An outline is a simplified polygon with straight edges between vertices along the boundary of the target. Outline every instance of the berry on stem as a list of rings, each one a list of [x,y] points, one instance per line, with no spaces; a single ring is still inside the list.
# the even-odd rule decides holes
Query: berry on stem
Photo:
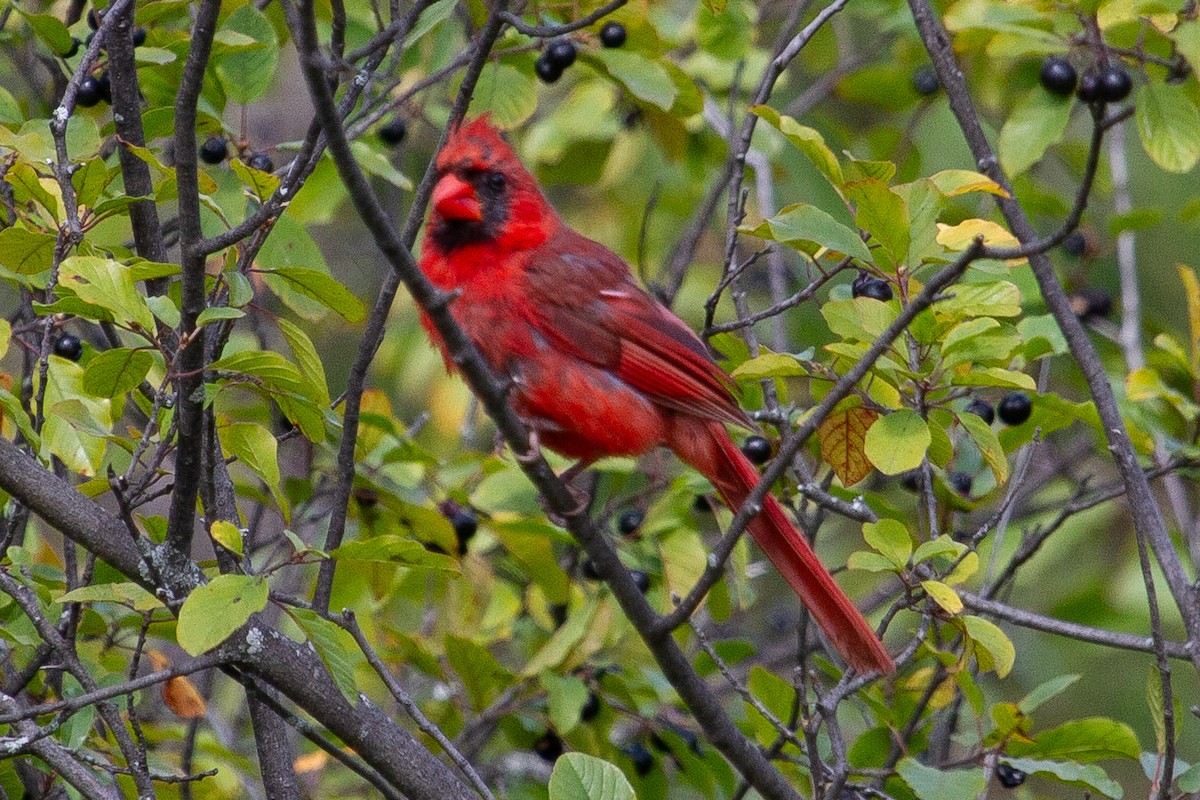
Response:
[[[86,76],[80,82],[77,89],[75,100],[77,105],[83,107],[88,108],[96,106],[102,100],[100,85],[96,78],[92,76]]]
[[[474,513],[466,509],[460,509],[449,519],[455,533],[459,546],[460,553],[465,553],[469,542],[476,535],[478,528],[478,522]]]
[[[1088,244],[1086,235],[1080,231],[1075,231],[1068,236],[1062,243],[1061,247],[1069,255],[1077,258],[1083,256],[1087,249]]]
[[[597,566],[594,561],[589,558],[583,560],[580,566],[580,573],[587,579],[595,581],[601,580],[602,576]]]
[[[872,277],[867,272],[861,272],[852,285],[852,298],[866,297],[884,302],[890,301],[893,297],[893,292],[889,282],[883,279]]]
[[[1133,83],[1129,73],[1121,66],[1114,63],[1101,69],[1098,76],[1098,88],[1099,98],[1105,102],[1113,103],[1123,100],[1129,95],[1133,87]]]
[[[544,760],[553,764],[564,752],[564,747],[561,739],[557,734],[552,731],[546,731],[541,737],[534,742],[532,748],[535,753]]]
[[[622,752],[631,759],[636,773],[640,776],[644,777],[654,770],[655,764],[655,760],[653,754],[642,744],[638,742],[633,742],[622,748]]]
[[[54,354],[71,361],[76,361],[81,357],[83,349],[81,339],[73,334],[65,333],[56,339],[53,345],[53,352]]]
[[[974,414],[982,418],[986,423],[990,425],[994,422],[995,416],[993,407],[985,401],[976,397],[968,405],[965,410],[966,413]]]
[[[250,168],[264,172],[272,172],[274,168],[273,162],[267,154],[261,151],[251,153],[246,163]]]
[[[770,442],[764,437],[757,435],[753,435],[746,438],[741,448],[744,455],[753,463],[757,465],[765,464],[770,459],[772,452],[772,448]]]
[[[633,534],[641,527],[645,520],[645,512],[640,509],[628,509],[619,516],[618,523],[618,529],[621,534],[625,536],[629,536]]]
[[[1076,90],[1076,94],[1079,99],[1090,104],[1100,101],[1101,97],[1098,73],[1093,70],[1089,70],[1083,74],[1079,81],[1078,89]]]
[[[545,51],[544,56],[549,63],[561,70],[565,70],[575,62],[577,53],[576,46],[570,39],[560,38],[550,42]]]
[[[111,82],[108,71],[97,73],[96,79],[101,99],[110,106],[112,103]]]
[[[199,150],[199,157],[205,163],[213,165],[221,163],[228,156],[228,144],[225,138],[221,136],[213,136],[204,141]]]
[[[1070,296],[1070,304],[1073,311],[1079,319],[1086,320],[1104,317],[1108,316],[1112,310],[1112,296],[1104,290],[1092,287],[1085,287]]]
[[[545,54],[544,54],[535,61],[535,72],[538,78],[543,82],[549,84],[555,83],[561,76],[563,71],[561,67],[555,66],[548,61]]]
[[[912,82],[914,90],[920,95],[927,96],[935,94],[940,87],[940,82],[934,69],[929,66],[922,66],[913,73]]]
[[[147,37],[147,31],[143,26],[138,26],[134,28],[132,35],[132,40],[135,47],[139,47],[145,44]]]
[[[617,48],[622,46],[626,42],[627,34],[625,27],[622,23],[615,21],[610,21],[603,26],[599,35],[602,46],[606,48]]]
[[[638,589],[643,595],[650,589],[650,579],[646,572],[639,570],[630,570],[630,575]]]
[[[1002,785],[1007,788],[1016,788],[1023,784],[1026,778],[1025,772],[1008,764],[1002,763],[998,763],[995,770],[997,778]]]
[[[1023,392],[1017,392],[1006,395],[997,406],[997,413],[1002,423],[1013,426],[1022,424],[1030,418],[1032,411],[1032,402],[1029,396]]]
[[[1075,91],[1077,82],[1077,74],[1075,69],[1067,59],[1057,56],[1052,56],[1045,59],[1040,72],[1040,80],[1045,89],[1055,95],[1066,96]]]
[[[599,713],[601,709],[601,702],[599,697],[594,691],[589,693],[580,711],[580,720],[583,722],[589,722],[595,718]]]
[[[960,471],[952,472],[948,477],[947,481],[954,490],[965,497],[970,497],[973,481],[972,476],[968,473]]]
[[[395,117],[378,129],[378,135],[385,145],[390,147],[394,147],[401,143],[405,136],[407,131],[407,126],[405,121],[399,117]]]

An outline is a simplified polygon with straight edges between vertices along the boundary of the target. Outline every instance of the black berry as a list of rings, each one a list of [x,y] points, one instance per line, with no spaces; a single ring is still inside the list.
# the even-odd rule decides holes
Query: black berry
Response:
[[[599,696],[594,692],[589,692],[586,700],[580,711],[580,720],[584,722],[590,722],[598,715],[601,709],[601,702]]]
[[[984,400],[976,398],[971,401],[966,408],[965,412],[977,415],[990,425],[994,422],[995,416],[993,407]]]
[[[921,480],[919,472],[915,470],[904,474],[901,480],[901,486],[906,490],[915,493],[919,491],[921,487]]]
[[[94,31],[98,29],[104,17],[104,13],[94,8],[88,11],[88,13],[86,18],[88,26]]]
[[[56,339],[53,345],[53,350],[54,354],[66,359],[73,361],[77,361],[80,357],[83,349],[81,339],[73,334],[65,333]]]
[[[770,459],[772,452],[772,448],[770,442],[763,436],[753,435],[746,438],[742,445],[741,450],[748,460],[757,465],[765,464]]]
[[[554,763],[564,752],[564,748],[563,743],[559,736],[552,731],[547,731],[545,734],[534,742],[532,748],[534,752],[544,760],[550,763]]]
[[[250,168],[264,172],[272,172],[274,168],[273,162],[267,154],[260,151],[251,153],[246,163]]]
[[[702,752],[697,735],[689,729],[671,724],[667,726],[670,732],[679,737],[691,752],[699,756]],[[671,753],[670,746],[656,731],[650,734],[650,743],[659,751],[665,753]]]
[[[96,33],[95,31],[90,31],[84,41],[84,45],[90,47],[95,37]]]
[[[891,286],[886,280],[867,276],[867,273],[863,273],[852,283],[852,294],[853,298],[865,297],[885,302],[890,301],[893,297],[893,292]]]
[[[209,137],[199,148],[199,156],[203,162],[213,165],[221,163],[228,156],[228,144],[226,138],[219,136]]]
[[[645,512],[640,509],[629,509],[622,513],[618,520],[618,529],[621,534],[627,536],[634,534],[641,526],[645,519]]]
[[[106,103],[111,105],[112,101],[111,84],[109,75],[107,71],[97,74],[96,79],[101,99]]]
[[[1132,79],[1127,71],[1119,65],[1110,65],[1101,69],[1098,76],[1098,91],[1100,99],[1106,102],[1118,102],[1126,98],[1130,93],[1133,87]]]
[[[655,760],[653,754],[641,743],[635,742],[627,745],[623,748],[623,753],[630,758],[633,763],[634,769],[637,774],[644,777],[654,770],[655,766]]]
[[[407,127],[405,121],[399,117],[395,117],[378,129],[378,135],[385,145],[393,147],[399,144],[404,138],[407,131]]]
[[[1026,778],[1026,773],[1021,770],[1004,763],[997,764],[995,771],[997,778],[1002,785],[1007,788],[1016,788],[1023,784]]]
[[[576,59],[577,52],[575,44],[571,40],[563,38],[550,42],[546,49],[543,57],[553,66],[563,70],[571,66]]]
[[[88,108],[96,106],[102,100],[100,87],[98,82],[93,76],[87,76],[82,79],[78,86],[76,94],[76,104],[83,107]]]
[[[379,496],[375,490],[365,487],[358,487],[353,490],[352,495],[361,508],[372,508],[378,504]],[[292,430],[294,425],[290,420],[281,415],[279,426],[282,432],[287,432]]]
[[[712,500],[706,495],[697,495],[694,500],[693,505],[693,511],[701,513],[712,513],[713,509]]]
[[[71,58],[77,54],[82,44],[80,40],[76,37],[72,37],[70,48],[65,53],[61,54],[61,57],[66,58]]]
[[[1075,231],[1068,236],[1062,243],[1063,250],[1069,255],[1075,257],[1081,257],[1087,250],[1088,243],[1085,234],[1080,231]]]
[[[476,516],[471,511],[463,509],[451,516],[450,522],[454,530],[459,546],[460,552],[466,552],[468,543],[475,535],[478,529],[478,522]]]
[[[973,477],[968,473],[959,471],[948,474],[947,480],[951,487],[960,494],[966,497],[970,496],[973,483]]]
[[[625,27],[622,23],[615,21],[610,21],[603,26],[600,32],[600,40],[602,45],[607,48],[617,48],[622,46],[626,42],[627,34]]]
[[[934,69],[929,66],[924,66],[914,71],[912,79],[913,87],[916,92],[924,96],[928,96],[937,92],[940,87],[940,82]]]
[[[1041,83],[1046,90],[1056,95],[1065,96],[1069,95],[1075,91],[1077,82],[1077,74],[1075,69],[1067,59],[1056,56],[1051,56],[1044,61],[1040,72]]]
[[[1112,298],[1109,293],[1097,288],[1086,287],[1073,294],[1069,298],[1072,309],[1078,318],[1085,320],[1108,316],[1112,309]]]
[[[535,72],[538,78],[543,82],[549,84],[555,83],[561,76],[563,71],[561,67],[555,66],[548,61],[545,55],[538,57],[535,63]]]
[[[1030,418],[1032,410],[1032,403],[1030,397],[1022,392],[1016,392],[1005,396],[997,406],[997,413],[1002,423],[1013,426],[1022,424]]]
[[[601,580],[601,574],[595,562],[590,559],[584,559],[580,565],[580,572],[587,579],[595,581]]]
[[[1101,100],[1100,84],[1098,74],[1094,71],[1088,71],[1081,76],[1076,94],[1079,99],[1088,103],[1095,103]]]
[[[147,37],[147,30],[143,27],[139,26],[134,28],[132,35],[133,43],[135,47],[139,47],[145,44]]]
[[[630,576],[640,592],[644,594],[650,589],[650,579],[646,572],[639,570],[630,570]]]

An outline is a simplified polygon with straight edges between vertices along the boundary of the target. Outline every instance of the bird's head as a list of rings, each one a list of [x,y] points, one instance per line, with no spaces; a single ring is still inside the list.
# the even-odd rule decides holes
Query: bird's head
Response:
[[[555,216],[541,193],[535,179],[522,164],[510,145],[485,115],[462,125],[452,132],[436,161],[437,179],[431,198],[430,235],[446,252],[460,245],[491,240],[519,245],[523,243],[531,229],[544,228],[547,218]]]

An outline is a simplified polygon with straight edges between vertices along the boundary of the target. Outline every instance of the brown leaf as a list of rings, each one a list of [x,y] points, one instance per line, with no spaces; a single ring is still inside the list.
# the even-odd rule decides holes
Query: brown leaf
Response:
[[[187,676],[177,676],[167,680],[163,687],[163,699],[166,706],[177,716],[183,719],[190,719],[203,717],[206,713],[206,705],[203,698]]]
[[[864,479],[873,469],[865,454],[865,438],[868,429],[880,414],[862,406],[833,411],[817,430],[822,457],[832,468],[844,486],[849,487]]]

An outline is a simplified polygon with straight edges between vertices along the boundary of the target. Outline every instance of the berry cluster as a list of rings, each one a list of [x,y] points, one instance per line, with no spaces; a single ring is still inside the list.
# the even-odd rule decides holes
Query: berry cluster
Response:
[[[562,76],[563,72],[575,62],[578,52],[576,43],[571,39],[565,37],[551,40],[535,63],[535,72],[538,78],[548,84],[554,83]],[[627,32],[622,22],[610,21],[600,29],[599,40],[604,48],[614,48],[621,47],[627,39]]]
[[[1050,56],[1043,62],[1040,73],[1041,83],[1047,91],[1060,96],[1068,96],[1074,92],[1081,100],[1090,104],[1119,102],[1129,95],[1133,87],[1132,76],[1118,63],[1108,63],[1097,68],[1093,67],[1079,77],[1074,66],[1065,58],[1058,56]]]
[[[91,108],[102,102],[112,105],[111,81],[107,69],[102,67],[92,74],[85,76],[78,85],[75,98],[76,105],[85,108]],[[104,18],[104,12],[93,8],[86,14],[87,23],[91,30],[84,43],[72,36],[71,45],[67,51],[59,54],[63,59],[71,58],[77,55],[82,46],[91,44]],[[145,27],[134,27],[132,36],[135,48],[146,43],[147,33]]]

